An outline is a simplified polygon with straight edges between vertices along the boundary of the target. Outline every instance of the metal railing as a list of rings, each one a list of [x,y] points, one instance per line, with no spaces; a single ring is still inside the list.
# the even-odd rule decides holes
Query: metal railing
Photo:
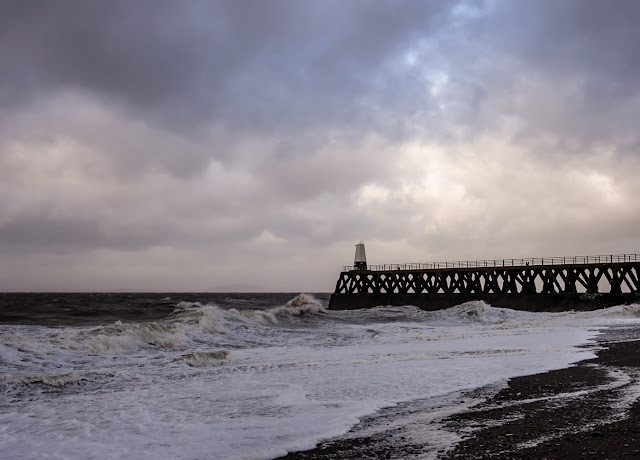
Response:
[[[446,269],[502,267],[514,267],[556,265],[592,264],[615,263],[640,262],[640,254],[622,254],[618,255],[607,255],[583,256],[531,258],[482,260],[470,261],[440,262],[368,265],[367,270],[372,271],[409,270],[423,270]],[[354,266],[343,266],[342,271],[360,270]]]

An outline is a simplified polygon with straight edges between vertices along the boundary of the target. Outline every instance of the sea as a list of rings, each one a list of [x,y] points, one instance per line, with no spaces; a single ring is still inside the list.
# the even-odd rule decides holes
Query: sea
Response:
[[[183,293],[0,293],[0,458],[261,459],[269,459],[314,447],[319,442],[339,437],[395,407],[420,407],[424,417],[432,413],[434,422],[417,434],[424,445],[433,446],[431,458],[455,444],[457,437],[437,421],[437,414],[450,414],[468,407],[473,389],[504,385],[509,378],[562,368],[595,356],[597,334],[608,327],[636,327],[640,322],[640,305],[629,305],[588,312],[536,313],[496,308],[478,300],[431,313],[412,306],[381,306],[365,310],[328,311],[328,293],[187,294]]]

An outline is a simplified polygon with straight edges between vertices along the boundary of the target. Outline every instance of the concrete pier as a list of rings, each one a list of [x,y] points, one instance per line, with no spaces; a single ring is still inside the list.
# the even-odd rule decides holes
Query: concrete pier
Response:
[[[640,303],[640,254],[625,254],[621,255],[513,259],[414,264],[370,265],[365,271],[356,267],[343,267],[328,307],[335,310],[365,308],[381,305],[414,305],[427,310],[446,308],[472,300],[483,300],[493,306],[532,311],[590,310],[623,304]]]

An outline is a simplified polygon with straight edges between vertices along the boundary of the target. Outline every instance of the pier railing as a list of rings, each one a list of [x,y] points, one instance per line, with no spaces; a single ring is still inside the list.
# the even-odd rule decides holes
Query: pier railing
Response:
[[[447,269],[474,268],[503,267],[511,267],[559,265],[596,264],[615,263],[640,262],[640,254],[621,254],[617,255],[606,255],[582,256],[530,258],[481,260],[471,261],[438,262],[394,264],[368,265],[367,270],[372,271],[407,270],[424,270]],[[361,270],[354,266],[343,266],[341,271]]]

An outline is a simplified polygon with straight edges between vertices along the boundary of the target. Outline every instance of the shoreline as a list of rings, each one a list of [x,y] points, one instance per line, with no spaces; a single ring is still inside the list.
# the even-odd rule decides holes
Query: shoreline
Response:
[[[438,407],[424,401],[400,405],[364,419],[344,436],[321,443],[311,450],[290,453],[279,460],[359,459],[364,458],[430,458],[448,460],[473,459],[517,459],[564,458],[640,458],[640,326],[603,328],[590,346],[602,347],[594,351],[597,357],[579,362],[563,369],[509,379],[504,385],[485,387],[460,395],[457,401],[447,401],[449,412],[437,413]]]

